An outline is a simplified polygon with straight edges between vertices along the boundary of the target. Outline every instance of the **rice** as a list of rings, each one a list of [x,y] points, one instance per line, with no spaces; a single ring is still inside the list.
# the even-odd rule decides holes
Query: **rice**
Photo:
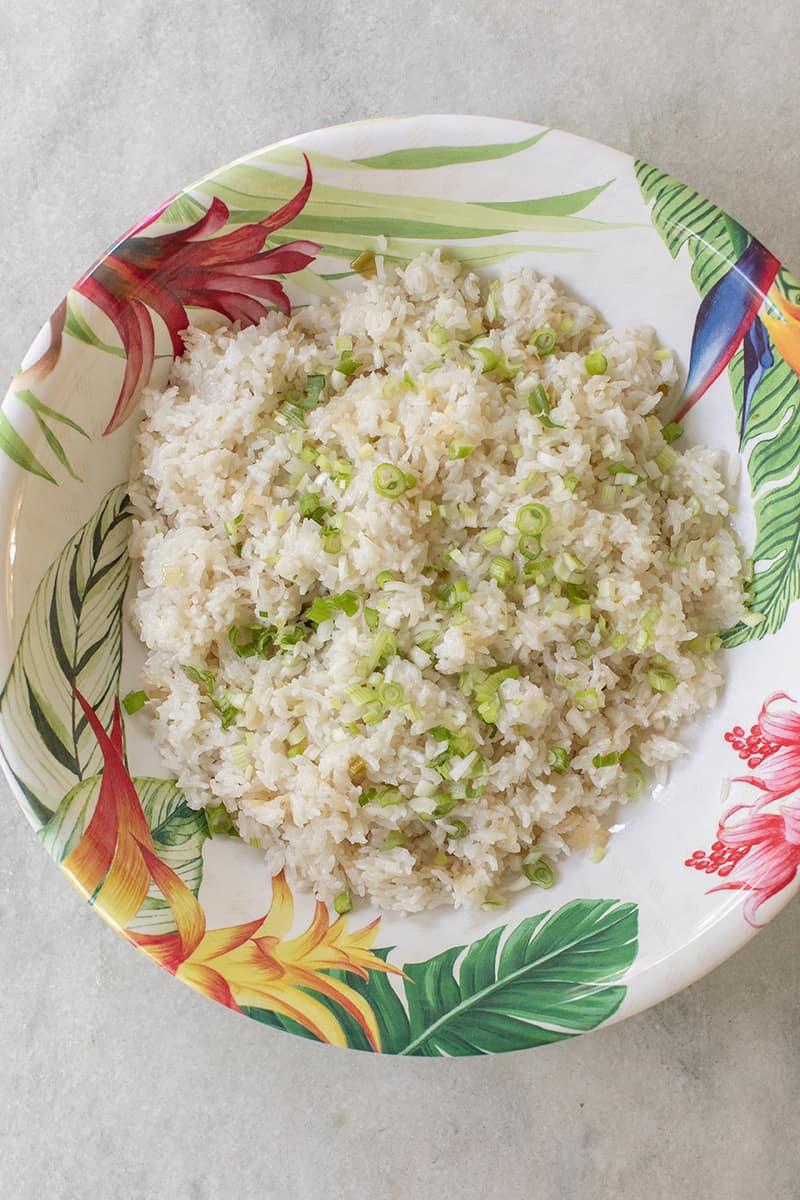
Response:
[[[666,444],[657,410],[677,374],[649,328],[607,330],[593,311],[525,268],[487,285],[438,253],[413,260],[403,271],[377,259],[377,277],[339,298],[243,330],[191,328],[167,389],[146,393],[130,483],[136,517],[130,548],[142,571],[131,614],[148,652],[144,671],[158,749],[194,807],[225,806],[242,836],[263,848],[270,868],[310,884],[322,899],[365,897],[381,908],[412,912],[432,905],[494,903],[540,867],[575,849],[602,853],[612,807],[633,797],[683,751],[675,736],[682,721],[714,702],[722,680],[714,634],[743,615],[742,559],[731,529],[719,452]]]

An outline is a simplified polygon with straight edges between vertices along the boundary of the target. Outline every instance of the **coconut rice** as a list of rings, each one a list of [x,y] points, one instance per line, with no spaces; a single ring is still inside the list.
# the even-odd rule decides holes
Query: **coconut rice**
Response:
[[[381,908],[414,911],[433,905],[497,904],[508,889],[551,881],[550,864],[573,848],[602,853],[608,810],[638,794],[682,752],[675,735],[684,719],[713,704],[722,681],[716,633],[743,615],[741,553],[730,527],[718,452],[684,443],[671,425],[665,438],[657,411],[677,372],[650,329],[607,330],[593,311],[525,268],[488,284],[436,254],[415,259],[403,271],[377,259],[376,277],[342,296],[242,330],[191,328],[167,388],[146,393],[130,483],[135,515],[131,550],[142,571],[131,614],[148,652],[144,675],[158,750],[190,800],[264,850],[271,870],[308,883],[342,912],[362,896]]]

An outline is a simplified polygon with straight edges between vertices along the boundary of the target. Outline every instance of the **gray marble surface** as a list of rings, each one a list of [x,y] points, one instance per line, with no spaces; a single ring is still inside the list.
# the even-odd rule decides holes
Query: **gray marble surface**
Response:
[[[622,1025],[534,1053],[456,1062],[385,1060],[322,1048],[259,1028],[200,998],[139,957],[95,917],[45,857],[3,786],[0,808],[0,1193],[9,1200],[146,1199],[354,1200],[359,1196],[523,1200],[666,1200],[675,1196],[795,1200],[800,1193],[798,997],[800,993],[800,906],[796,903],[733,960],[678,997]],[[32,0],[3,6],[0,27],[0,271],[7,301],[0,329],[0,371],[8,377],[45,316],[96,254],[135,219],[184,183],[246,151],[296,131],[368,116],[426,111],[486,112],[558,125],[639,154],[706,190],[799,271],[797,130],[799,10],[794,0],[754,7],[737,0],[678,0],[670,7],[645,0],[501,0],[430,5],[429,0],[268,4],[259,0],[170,4],[140,0],[109,6],[96,0]]]

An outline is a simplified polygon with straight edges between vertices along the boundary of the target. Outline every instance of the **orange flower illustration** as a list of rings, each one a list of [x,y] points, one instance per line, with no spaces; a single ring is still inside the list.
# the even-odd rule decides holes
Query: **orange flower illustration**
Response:
[[[367,980],[369,971],[401,973],[372,952],[379,920],[350,933],[345,916],[331,923],[325,905],[318,901],[310,927],[297,937],[289,938],[295,912],[291,892],[282,874],[273,879],[272,903],[266,914],[244,924],[208,931],[203,907],[177,874],[156,856],[151,833],[122,756],[122,722],[116,703],[110,737],[80,692],[75,694],[103,753],[104,767],[96,808],[79,843],[61,863],[64,870],[111,924],[165,969],[211,998],[235,1010],[248,1006],[268,1009],[296,1021],[321,1040],[341,1047],[347,1044],[345,1033],[334,1012],[318,996],[337,1004],[358,1023],[373,1049],[380,1050],[380,1037],[375,1016],[367,1001],[347,983],[331,976],[330,971],[347,972]],[[128,930],[153,881],[171,907],[177,929],[173,934],[148,935]]]

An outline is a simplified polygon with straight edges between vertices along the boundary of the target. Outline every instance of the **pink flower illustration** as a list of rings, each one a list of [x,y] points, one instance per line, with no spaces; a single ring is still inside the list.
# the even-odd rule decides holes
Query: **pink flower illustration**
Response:
[[[306,204],[312,187],[312,172],[306,157],[306,178],[295,196],[270,216],[221,236],[214,236],[227,222],[230,210],[216,197],[206,212],[195,224],[175,232],[152,236],[140,235],[163,211],[163,207],[152,213],[76,284],[76,290],[100,309],[113,322],[126,354],[125,372],[115,408],[104,434],[114,432],[131,414],[139,386],[147,382],[154,362],[155,340],[153,314],[161,318],[169,331],[174,355],[183,354],[182,333],[191,322],[186,310],[192,306],[212,311],[244,326],[257,324],[272,306],[288,314],[291,305],[279,280],[267,277],[300,271],[312,261],[320,246],[309,241],[297,241],[264,251],[266,236],[293,221]]]
[[[740,739],[730,740],[750,768],[759,773],[738,777],[737,781],[746,782],[766,793],[758,807],[763,807],[770,802],[784,798],[800,789],[800,713],[784,710],[770,711],[771,706],[780,701],[795,702],[787,694],[778,692],[771,695],[763,704],[756,725],[752,727],[749,740],[744,743],[744,749],[753,751],[745,755],[736,743]],[[731,733],[735,736],[739,730],[738,726]],[[726,741],[732,736],[726,734]]]
[[[686,866],[726,880],[709,891],[745,890],[751,893],[744,906],[744,917],[751,925],[758,926],[757,914],[762,905],[794,880],[800,867],[800,800],[782,805],[775,811],[765,811],[769,805],[785,799],[800,789],[800,715],[796,711],[774,710],[773,706],[780,701],[794,702],[786,693],[775,693],[764,702],[756,722],[747,734],[742,726],[735,726],[724,738],[755,773],[739,777],[734,781],[748,784],[762,791],[762,797],[753,803],[736,805],[727,811],[718,824],[717,837],[709,851],[697,850],[685,862]]]
[[[709,854],[698,850],[685,865],[725,878],[724,882],[711,889],[710,893],[726,890],[745,890],[751,893],[745,904],[744,917],[751,925],[758,926],[757,914],[761,906],[793,881],[800,866],[800,805],[784,805],[775,813],[762,812],[759,805],[737,805],[727,812],[718,826],[717,838]]]

